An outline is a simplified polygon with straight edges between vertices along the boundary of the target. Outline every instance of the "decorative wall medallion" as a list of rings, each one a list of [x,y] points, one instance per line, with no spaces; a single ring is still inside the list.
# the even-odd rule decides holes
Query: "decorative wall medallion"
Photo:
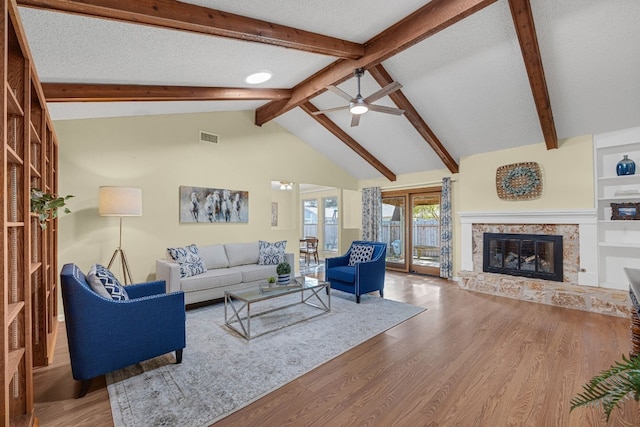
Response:
[[[501,166],[497,169],[496,176],[496,187],[499,198],[505,200],[532,200],[540,197],[542,193],[542,179],[539,165],[535,162],[525,162]]]

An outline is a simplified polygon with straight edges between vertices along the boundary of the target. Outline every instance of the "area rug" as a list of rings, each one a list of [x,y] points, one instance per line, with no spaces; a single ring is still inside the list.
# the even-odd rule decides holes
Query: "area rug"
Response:
[[[416,315],[426,309],[370,295],[362,296],[361,303],[356,305],[354,296],[333,290],[331,294],[331,312],[247,341],[224,325],[224,303],[187,311],[186,323],[187,341],[182,364],[176,365],[173,352],[106,375],[115,427],[160,426],[207,426],[254,401],[372,337]],[[253,322],[252,328],[271,328],[279,322],[301,314],[298,305],[284,312],[280,311],[261,317],[260,324]]]

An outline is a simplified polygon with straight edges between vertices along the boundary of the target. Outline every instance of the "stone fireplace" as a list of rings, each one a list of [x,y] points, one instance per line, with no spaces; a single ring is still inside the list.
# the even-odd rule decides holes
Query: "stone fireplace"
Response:
[[[460,288],[528,301],[617,316],[628,316],[629,310],[628,292],[598,287],[597,228],[597,218],[594,210],[571,210],[566,211],[508,212],[458,212],[461,223],[460,235],[461,241],[461,270],[458,274]],[[513,275],[514,271],[486,271],[483,255],[486,246],[485,237],[491,238],[497,234],[507,235],[506,241],[516,240],[515,236],[557,236],[554,241],[561,242],[561,261],[556,258],[549,260],[548,253],[551,249],[547,243],[533,244],[531,238],[517,238],[520,242],[494,243],[494,248],[499,248],[500,255],[493,260],[495,264],[505,265],[506,258],[509,258],[508,269],[515,263],[521,267],[525,264],[525,269],[519,268],[521,274]],[[548,263],[554,264],[554,279],[531,276],[532,260],[536,270],[548,269]],[[541,255],[546,258],[544,262],[537,259]]]

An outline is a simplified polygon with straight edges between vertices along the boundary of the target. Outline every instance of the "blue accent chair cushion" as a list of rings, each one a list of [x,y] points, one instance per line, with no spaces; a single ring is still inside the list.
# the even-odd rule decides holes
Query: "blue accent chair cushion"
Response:
[[[73,378],[82,381],[80,398],[87,392],[92,378],[120,369],[139,362],[175,351],[177,364],[181,362],[182,352],[186,345],[186,336],[185,323],[186,317],[183,291],[166,294],[164,281],[151,282],[127,286],[128,300],[115,301],[104,297],[92,290],[84,273],[74,264],[65,264],[61,272],[61,287],[69,349]]]
[[[379,291],[381,297],[383,297],[385,274],[386,244],[381,242],[354,241],[347,253],[339,257],[325,259],[325,280],[330,282],[331,288],[355,294],[357,303],[360,303],[360,296],[375,291]]]

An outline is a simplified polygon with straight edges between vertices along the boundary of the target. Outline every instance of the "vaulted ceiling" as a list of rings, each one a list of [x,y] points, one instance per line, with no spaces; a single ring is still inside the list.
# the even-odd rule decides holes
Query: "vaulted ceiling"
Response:
[[[257,126],[273,120],[361,180],[383,176],[392,181],[397,175],[444,168],[457,173],[461,156],[537,143],[556,149],[561,139],[640,125],[640,2],[633,0],[444,0],[365,1],[229,0],[16,0],[53,120],[214,111],[254,110]],[[358,93],[353,71],[364,67],[361,92],[365,97],[396,80],[403,88],[375,102],[380,105],[405,109],[403,117],[371,111],[362,116],[358,127],[350,127],[351,115],[347,110],[318,115],[314,111],[346,105],[347,101],[324,88],[331,84],[351,95]],[[255,86],[245,84],[242,77],[265,68],[273,73],[271,81]]]

